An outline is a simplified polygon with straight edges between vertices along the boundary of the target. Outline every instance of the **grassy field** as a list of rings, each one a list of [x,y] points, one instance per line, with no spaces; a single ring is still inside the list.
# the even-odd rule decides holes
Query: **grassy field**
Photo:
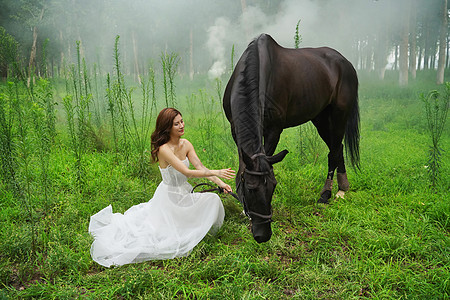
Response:
[[[106,110],[102,118],[103,125],[92,130],[95,135],[86,149],[79,152],[72,142],[63,107],[65,91],[61,82],[53,82],[52,99],[56,100],[56,134],[50,151],[38,152],[46,146],[38,141],[39,127],[29,124],[29,133],[23,141],[30,144],[28,152],[17,146],[16,180],[24,192],[18,195],[2,176],[0,192],[0,299],[44,298],[61,299],[291,299],[448,299],[450,295],[450,151],[450,134],[448,122],[443,132],[441,146],[444,151],[441,158],[440,179],[436,187],[430,187],[427,165],[430,141],[424,107],[419,95],[438,88],[425,77],[399,89],[394,82],[374,83],[360,75],[361,141],[361,172],[348,169],[351,188],[344,199],[335,199],[328,205],[318,205],[316,201],[325,180],[327,149],[310,124],[284,131],[278,150],[289,149],[288,157],[274,167],[278,184],[273,198],[274,216],[272,240],[258,245],[253,239],[239,203],[232,197],[222,196],[226,212],[225,223],[216,236],[207,236],[188,257],[164,261],[154,261],[106,269],[91,261],[89,250],[92,239],[88,232],[89,217],[111,203],[115,212],[123,212],[131,206],[149,200],[161,179],[156,165],[148,164],[148,153],[126,155],[121,151],[114,151],[113,134]],[[236,148],[229,132],[229,126],[221,110],[220,94],[224,84],[201,79],[192,82],[180,80],[175,103],[183,113],[186,125],[186,138],[192,141],[203,163],[210,168],[238,167]],[[2,100],[11,97],[7,84],[2,83]],[[78,169],[76,152],[81,154],[82,169]],[[155,106],[162,109],[164,101],[159,97]],[[141,98],[137,89],[131,92],[139,102]],[[21,126],[13,132],[19,136]],[[194,185],[202,180],[189,180]],[[81,170],[82,181],[77,180]]]

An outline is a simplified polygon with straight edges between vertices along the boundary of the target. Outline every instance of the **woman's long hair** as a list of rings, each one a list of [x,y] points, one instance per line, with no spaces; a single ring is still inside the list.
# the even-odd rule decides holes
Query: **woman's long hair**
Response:
[[[157,156],[159,149],[159,147],[166,143],[170,140],[170,132],[173,125],[173,121],[177,115],[182,115],[177,109],[173,108],[165,108],[161,110],[156,120],[156,124],[155,129],[151,136],[151,155],[154,162],[159,161]]]

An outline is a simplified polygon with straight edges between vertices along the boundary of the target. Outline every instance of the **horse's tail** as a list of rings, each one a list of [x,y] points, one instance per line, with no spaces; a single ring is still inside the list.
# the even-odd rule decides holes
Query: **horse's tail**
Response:
[[[360,170],[360,155],[359,151],[360,133],[359,124],[360,126],[360,118],[358,100],[357,90],[356,88],[355,100],[352,108],[350,114],[346,127],[345,138],[346,152],[350,159],[352,166],[356,169]]]

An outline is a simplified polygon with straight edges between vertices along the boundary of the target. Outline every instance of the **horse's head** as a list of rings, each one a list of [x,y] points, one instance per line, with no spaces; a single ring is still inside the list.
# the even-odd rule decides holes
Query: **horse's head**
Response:
[[[271,201],[273,193],[277,184],[273,171],[272,165],[282,160],[289,151],[285,150],[273,156],[267,156],[263,153],[257,153],[251,157],[241,150],[244,166],[241,161],[239,174],[236,179],[237,192],[240,200],[244,207],[244,211],[250,219],[252,232],[254,239],[259,243],[268,241],[271,237],[272,232],[271,230],[272,212]]]

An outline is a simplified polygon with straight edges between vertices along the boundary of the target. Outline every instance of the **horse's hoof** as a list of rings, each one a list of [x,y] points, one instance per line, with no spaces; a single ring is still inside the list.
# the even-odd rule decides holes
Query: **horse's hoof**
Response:
[[[331,191],[328,190],[324,191],[321,195],[320,200],[319,198],[318,203],[328,204],[329,202],[330,197],[331,199]]]
[[[336,194],[336,198],[339,198],[344,199],[345,193],[343,190],[339,190]]]

